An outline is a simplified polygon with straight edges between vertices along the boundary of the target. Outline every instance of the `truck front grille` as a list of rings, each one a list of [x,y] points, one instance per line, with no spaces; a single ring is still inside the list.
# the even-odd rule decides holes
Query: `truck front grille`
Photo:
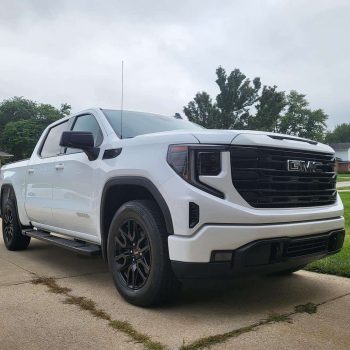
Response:
[[[287,149],[263,147],[233,146],[230,151],[231,157],[231,165],[232,181],[234,186],[241,196],[252,206],[256,208],[280,208],[307,207],[331,205],[336,202],[336,186],[335,159],[334,155],[325,153]],[[294,169],[288,165],[289,161],[302,163],[303,167],[300,169]],[[309,167],[310,163],[314,166]]]

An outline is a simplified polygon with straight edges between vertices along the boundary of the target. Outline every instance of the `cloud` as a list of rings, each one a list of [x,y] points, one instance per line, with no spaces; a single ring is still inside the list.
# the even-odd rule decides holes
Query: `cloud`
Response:
[[[0,99],[18,95],[56,105],[65,102],[72,104],[74,111],[94,106],[116,108],[120,107],[121,60],[125,60],[125,108],[167,114],[179,113],[197,91],[205,90],[213,94],[217,91],[215,83],[215,70],[220,64],[229,71],[237,67],[250,77],[260,76],[264,85],[278,85],[281,90],[287,91],[293,89],[306,94],[313,108],[323,108],[330,117],[329,126],[348,121],[350,103],[347,86],[350,76],[349,64],[350,48],[348,37],[350,26],[350,3],[346,1],[321,0],[225,1],[216,2],[207,0],[177,1],[106,1],[60,0],[52,2],[41,0],[13,1],[0,0]]]

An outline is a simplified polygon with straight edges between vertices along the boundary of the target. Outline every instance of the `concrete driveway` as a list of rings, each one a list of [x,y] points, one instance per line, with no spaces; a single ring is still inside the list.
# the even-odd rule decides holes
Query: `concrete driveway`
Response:
[[[144,309],[132,306],[123,301],[116,291],[104,264],[100,258],[86,258],[53,246],[33,240],[28,250],[21,252],[9,252],[0,243],[0,349],[180,349],[201,349],[210,346],[215,349],[306,349],[350,349],[350,279],[305,272],[300,272],[288,277],[269,277],[226,282],[198,282],[187,284],[176,305],[154,309]]]

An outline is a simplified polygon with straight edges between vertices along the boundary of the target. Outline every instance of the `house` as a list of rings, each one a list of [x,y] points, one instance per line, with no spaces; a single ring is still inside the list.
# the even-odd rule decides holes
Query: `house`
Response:
[[[350,142],[348,143],[338,143],[330,144],[330,146],[334,149],[336,157],[336,168],[338,172],[342,173],[346,172],[350,172]]]

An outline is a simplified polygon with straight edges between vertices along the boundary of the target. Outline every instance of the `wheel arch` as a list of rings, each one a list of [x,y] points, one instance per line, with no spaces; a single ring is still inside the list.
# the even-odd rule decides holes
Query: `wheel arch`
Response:
[[[167,233],[169,235],[174,233],[171,215],[169,208],[165,200],[155,185],[147,178],[135,176],[121,176],[109,179],[104,186],[101,198],[100,215],[101,249],[104,260],[107,261],[106,253],[107,243],[107,238],[110,224],[115,213],[123,204],[131,200],[144,199],[150,199],[154,200],[162,214]]]
[[[19,206],[17,198],[18,196],[18,192],[17,195],[14,186],[10,183],[5,183],[1,185],[0,194],[0,218],[2,214],[2,208],[7,199],[10,198],[11,194],[13,195],[14,202],[18,218],[19,221],[22,228],[31,228],[32,226],[28,218],[28,222],[23,223],[23,217],[21,217],[21,211],[19,210]],[[23,213],[24,208],[23,207],[22,214],[22,215],[26,213],[25,212]],[[20,204],[21,206],[21,201]]]

